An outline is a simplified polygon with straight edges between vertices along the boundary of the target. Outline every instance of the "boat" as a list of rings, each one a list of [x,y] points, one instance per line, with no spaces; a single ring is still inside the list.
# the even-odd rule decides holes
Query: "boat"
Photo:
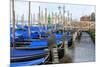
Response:
[[[10,49],[11,55],[11,60],[10,58],[11,62],[10,66],[12,67],[15,66],[28,66],[33,65],[42,64],[47,60],[49,55],[48,51],[46,51],[42,49],[38,50],[34,50],[30,49],[31,50],[22,49],[24,50],[20,49],[12,49],[14,48]]]

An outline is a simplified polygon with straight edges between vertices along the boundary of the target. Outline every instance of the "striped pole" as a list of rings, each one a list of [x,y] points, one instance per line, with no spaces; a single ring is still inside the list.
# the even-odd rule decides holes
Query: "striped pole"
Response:
[[[13,35],[13,41],[12,39],[13,44],[13,48],[15,48],[15,15],[14,4],[14,0],[12,0],[12,13],[13,17],[12,15],[13,21],[13,31],[12,29],[13,33],[12,31]]]

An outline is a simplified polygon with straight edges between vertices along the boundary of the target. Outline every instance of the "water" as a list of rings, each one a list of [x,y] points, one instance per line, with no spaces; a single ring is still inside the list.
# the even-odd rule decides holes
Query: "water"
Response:
[[[95,45],[92,41],[89,35],[88,34],[83,32],[82,35],[80,42],[77,42],[76,40],[75,45],[74,54],[74,58],[73,62],[79,62],[77,63],[82,62],[94,62],[95,60]]]

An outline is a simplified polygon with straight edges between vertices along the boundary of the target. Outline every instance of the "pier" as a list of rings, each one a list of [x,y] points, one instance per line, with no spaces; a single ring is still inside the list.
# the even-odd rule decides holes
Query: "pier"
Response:
[[[57,7],[58,13],[57,11],[53,12],[50,12],[47,7],[42,8],[39,4],[38,8],[38,12],[33,14],[32,11],[32,3],[35,3],[31,1],[25,1],[23,2],[27,3],[28,9],[28,14],[27,12],[28,17],[26,18],[28,19],[26,22],[25,18],[25,14],[22,15],[20,20],[18,19],[18,15],[16,19],[16,8],[14,7],[17,0],[11,0],[12,6],[12,14],[10,30],[10,43],[11,49],[10,47],[11,55],[11,65],[14,66],[19,65],[24,65],[25,62],[25,66],[30,65],[34,65],[51,64],[68,63],[84,62],[88,62],[95,61],[95,43],[93,43],[92,39],[90,36],[89,31],[93,31],[95,34],[95,21],[75,21],[72,19],[72,15],[74,15],[68,11],[66,11],[66,9],[65,5]],[[79,36],[80,38],[78,42],[78,40]],[[67,13],[67,16],[64,14]],[[21,2],[19,0],[17,1]]]

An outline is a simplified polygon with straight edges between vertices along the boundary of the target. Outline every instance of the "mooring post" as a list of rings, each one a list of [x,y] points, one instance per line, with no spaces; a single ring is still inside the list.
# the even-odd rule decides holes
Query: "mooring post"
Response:
[[[41,23],[42,31],[44,31],[43,28],[43,24],[44,23],[43,19],[44,21],[43,16],[43,9],[41,12]]]
[[[40,28],[41,24],[41,19],[40,14],[41,16],[40,11],[40,5],[39,7],[39,11],[38,16],[39,28],[39,32],[41,32],[41,26]],[[39,34],[39,38],[41,39],[41,34]]]
[[[33,23],[32,23],[33,25],[36,20],[35,19],[35,14],[33,14]]]
[[[48,22],[47,13],[47,8],[45,8],[45,27],[47,31],[47,20]]]
[[[57,30],[56,25],[57,24],[59,19],[57,15],[57,13],[55,13],[55,22],[54,31],[56,31]]]
[[[31,27],[32,25],[32,20],[33,22],[32,17],[32,13],[31,16]]]
[[[55,34],[50,32],[51,37],[49,38],[49,44],[48,47],[51,53],[51,56],[52,56],[52,63],[56,64],[55,63],[59,63],[58,49],[56,44]],[[52,22],[53,24],[56,24],[56,20],[57,20],[56,17],[54,18],[54,15],[52,11]],[[53,31],[55,31],[55,29],[52,29]],[[56,15],[57,16],[57,15]],[[53,23],[54,22],[54,23]]]
[[[72,12],[70,15],[70,21],[72,21]]]
[[[52,63],[55,63],[53,64],[58,63],[59,63],[58,52],[57,46],[56,43],[55,34],[52,34],[51,32],[51,38],[49,38],[49,46],[48,47],[51,53],[52,59]]]
[[[58,8],[59,10],[59,12],[58,19],[59,17],[58,22],[59,24],[61,21],[61,6],[59,6]]]
[[[43,11],[41,11],[41,19],[40,22],[41,20],[41,25],[43,25]]]
[[[63,6],[63,20],[62,25],[63,23],[63,31],[64,33],[65,24],[64,26],[65,22],[65,6]]]
[[[55,36],[56,38],[55,34],[52,34],[51,37],[53,41],[52,46],[52,51],[51,49],[52,53],[53,60],[52,60],[55,65],[55,63],[59,63],[59,62],[58,49],[57,45],[56,44],[56,40]],[[53,29],[53,31],[57,30],[56,25],[58,18],[57,13],[55,13],[55,29]]]
[[[29,8],[28,20],[28,35],[29,41],[31,37],[30,36],[31,33],[30,28],[30,13],[31,9],[30,8],[31,8],[30,4],[32,3],[29,1]]]
[[[67,11],[68,17],[68,23],[69,21],[69,11]]]
[[[62,40],[63,38],[62,42],[63,40],[64,50],[64,56],[67,56],[68,54],[68,45],[67,47],[68,44],[66,36],[67,37],[66,31],[63,35]]]
[[[77,36],[77,32],[73,32],[72,35],[72,46],[70,47],[74,48],[75,41]]]
[[[52,21],[51,21],[53,25],[54,23],[54,13],[52,11]]]
[[[22,27],[24,30],[24,13],[22,16]]]
[[[19,24],[18,23],[18,15],[17,15],[15,20],[16,22],[15,21],[16,24],[15,25]]]
[[[52,15],[51,20],[52,26],[54,26],[54,13],[52,11]]]
[[[66,31],[63,35],[63,41],[64,49],[64,53],[65,55],[68,54],[68,50],[67,41],[66,36],[67,38],[66,34],[67,36]],[[63,25],[65,24],[65,6],[63,6]],[[63,26],[63,32],[64,32],[65,28],[65,26]]]
[[[13,36],[12,39],[13,37],[12,43],[13,41],[13,48],[15,48],[15,15],[14,4],[14,0],[12,0],[12,13],[13,17],[12,15],[13,21],[13,31],[12,29]]]

